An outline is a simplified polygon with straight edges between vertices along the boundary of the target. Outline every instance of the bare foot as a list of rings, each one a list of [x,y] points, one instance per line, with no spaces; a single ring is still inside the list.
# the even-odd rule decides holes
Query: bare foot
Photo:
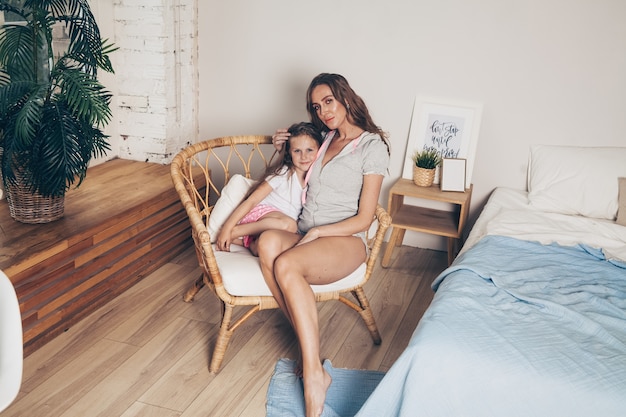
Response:
[[[320,417],[323,411],[326,393],[332,381],[331,377],[325,369],[320,366],[320,368],[311,374],[307,374],[303,379],[304,387],[305,407],[306,411],[306,417]]]

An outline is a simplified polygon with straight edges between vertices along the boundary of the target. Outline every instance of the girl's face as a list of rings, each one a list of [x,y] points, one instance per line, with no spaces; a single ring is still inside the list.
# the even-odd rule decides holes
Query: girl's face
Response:
[[[310,99],[311,99],[312,108],[314,109],[319,119],[327,126],[330,131],[338,128],[345,123],[347,123],[347,111],[344,105],[334,98],[332,91],[328,85],[323,84],[317,86],[312,90]]]
[[[315,160],[319,147],[317,141],[308,135],[297,135],[289,138],[289,151],[293,164],[293,165],[297,172],[302,173],[307,171]]]

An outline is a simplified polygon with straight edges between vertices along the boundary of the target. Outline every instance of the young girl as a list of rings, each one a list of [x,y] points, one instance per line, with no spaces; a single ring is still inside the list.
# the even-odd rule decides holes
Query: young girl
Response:
[[[305,176],[307,171],[316,158],[320,145],[323,140],[321,133],[312,123],[302,123],[293,124],[288,130],[290,134],[284,150],[282,161],[269,167],[264,176],[264,180],[259,182],[250,192],[245,200],[236,208],[223,225],[217,237],[216,243],[219,250],[228,251],[233,243],[249,248],[253,254],[257,254],[255,239],[260,233],[266,230],[275,229],[289,231],[293,233],[297,231],[297,220],[302,208],[302,195],[305,188]]]

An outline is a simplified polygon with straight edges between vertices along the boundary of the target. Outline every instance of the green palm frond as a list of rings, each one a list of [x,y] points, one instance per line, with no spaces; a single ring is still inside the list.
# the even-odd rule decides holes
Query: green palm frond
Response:
[[[67,28],[70,40],[70,48],[67,54],[78,61],[84,71],[94,76],[97,76],[97,69],[101,67],[99,60],[103,55],[101,36],[95,18],[85,1],[77,0],[67,0],[62,2],[65,7],[63,8],[59,7],[54,9],[53,14],[56,20],[65,24]]]
[[[6,73],[10,75],[15,81],[26,79],[34,79],[37,73],[35,64],[36,60],[36,43],[34,39],[34,33],[30,27],[20,25],[6,24],[0,34],[0,44],[2,44],[2,48],[0,48],[0,64]]]
[[[77,118],[85,120],[93,125],[100,126],[106,125],[109,121],[111,117],[111,111],[109,107],[111,94],[105,90],[103,86],[88,74],[74,68],[68,68],[62,65],[60,68],[55,68],[52,73],[53,82],[59,87],[60,91],[59,95],[63,95],[69,107],[74,113]]]
[[[22,106],[28,98],[29,92],[33,89],[34,83],[30,81],[11,81],[10,77],[6,76],[5,73],[2,73],[0,87],[0,117],[3,122],[5,118],[9,116],[11,112],[14,112]]]
[[[76,12],[77,6],[75,1],[57,0],[26,0],[25,5],[39,6],[37,7],[42,9],[46,8],[48,10],[56,17],[64,15],[69,8],[72,14]]]
[[[42,107],[44,103],[42,94],[45,94],[45,90],[35,88],[31,91],[15,118],[15,131],[14,133],[16,142],[19,150],[26,150],[30,147],[38,133],[38,127],[41,123],[42,119]]]
[[[99,67],[108,72],[114,73],[114,69],[111,62],[109,55],[118,50],[120,48],[116,46],[108,39],[102,40],[101,49],[102,53],[99,57],[98,63]]]
[[[81,171],[86,168],[80,156],[78,143],[79,131],[76,119],[72,117],[70,110],[61,104],[55,104],[47,107],[44,111],[44,119],[41,125],[41,131],[33,148],[33,179],[38,183],[43,194],[53,194],[58,190],[65,190],[68,184],[72,183],[76,175],[80,175]]]
[[[61,195],[72,186],[78,186],[84,178],[90,161],[93,157],[102,156],[110,149],[106,135],[86,121],[76,118],[72,110],[63,99],[50,104],[43,109],[41,126],[32,146],[29,158],[30,172],[32,184],[37,184],[38,191],[45,195]]]

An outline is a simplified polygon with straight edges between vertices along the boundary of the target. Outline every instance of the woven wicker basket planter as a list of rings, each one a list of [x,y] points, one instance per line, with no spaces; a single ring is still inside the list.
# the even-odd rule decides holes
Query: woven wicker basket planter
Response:
[[[34,224],[47,223],[60,219],[64,213],[64,196],[58,197],[44,197],[38,193],[33,194],[26,186],[21,186],[24,182],[24,175],[21,168],[16,168],[14,172],[17,184],[4,184],[5,188],[4,193],[6,197],[11,217],[15,220],[24,223]],[[0,160],[3,154],[3,150],[0,146]],[[0,172],[0,183],[4,182]]]
[[[424,187],[429,187],[433,184],[435,175],[436,169],[427,169],[415,166],[413,166],[413,181],[416,185]]]
[[[36,224],[43,223],[48,223],[60,219],[64,213],[64,196],[58,197],[44,197],[39,194],[33,194],[26,188],[8,184],[5,191],[11,217],[17,221],[24,223]]]

